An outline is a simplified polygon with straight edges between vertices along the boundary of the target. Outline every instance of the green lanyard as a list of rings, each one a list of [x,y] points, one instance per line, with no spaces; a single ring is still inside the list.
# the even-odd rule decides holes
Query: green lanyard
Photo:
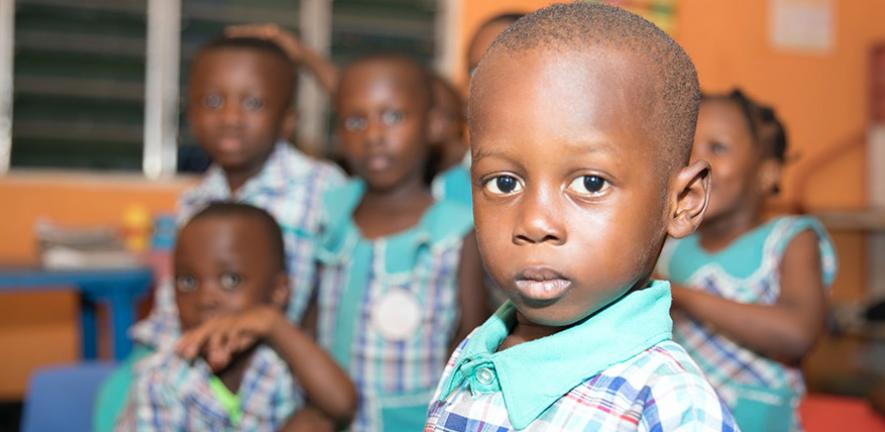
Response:
[[[227,413],[231,422],[234,427],[238,426],[241,419],[242,414],[239,397],[235,394],[231,392],[217,376],[214,375],[210,377],[209,383],[209,387],[213,394]]]

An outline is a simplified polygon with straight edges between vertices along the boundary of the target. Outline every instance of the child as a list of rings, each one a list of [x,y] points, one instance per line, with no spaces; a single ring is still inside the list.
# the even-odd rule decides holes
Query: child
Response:
[[[122,430],[279,430],[303,402],[292,375],[304,389],[307,398],[331,417],[346,423],[352,415],[356,402],[354,390],[346,375],[325,352],[288,320],[284,311],[288,305],[289,287],[282,232],[268,212],[244,204],[216,203],[199,212],[181,229],[175,250],[175,298],[184,335],[176,346],[177,351],[162,349],[137,363],[134,368],[136,376],[128,407],[118,426]]]
[[[699,89],[692,61],[671,38],[648,22],[623,10],[596,3],[555,4],[522,18],[501,34],[483,58],[472,79],[469,102],[474,208],[477,242],[487,271],[510,300],[462,343],[449,361],[431,405],[425,431],[736,430],[731,415],[685,351],[671,340],[670,299],[668,283],[649,279],[666,236],[682,237],[692,232],[700,222],[706,203],[708,165],[700,161],[687,166],[694,130]]]
[[[381,55],[361,58],[343,71],[337,96],[337,133],[343,144],[349,166],[359,178],[326,194],[327,230],[320,245],[322,266],[318,296],[318,337],[344,369],[348,370],[360,394],[360,404],[351,431],[406,431],[421,430],[432,391],[453,344],[485,319],[485,296],[469,210],[453,202],[434,200],[424,179],[429,150],[429,129],[432,121],[430,80],[422,66],[402,57]]]
[[[292,322],[299,321],[310,296],[314,277],[314,239],[320,228],[321,196],[326,190],[343,182],[343,175],[332,165],[309,159],[286,141],[296,127],[296,114],[292,106],[295,81],[295,68],[285,52],[272,42],[255,38],[225,37],[212,42],[202,48],[192,62],[188,95],[188,117],[192,131],[199,142],[215,162],[199,186],[185,193],[180,201],[179,220],[184,222],[195,212],[213,201],[230,200],[248,203],[267,210],[274,215],[282,226],[286,241],[286,255],[292,281],[292,291],[287,311]],[[168,324],[177,322],[170,290],[158,292],[154,311],[147,321],[136,326],[132,333],[139,342],[153,347],[178,336],[178,330]]]
[[[291,322],[299,321],[310,296],[315,274],[314,239],[320,228],[321,196],[329,188],[343,183],[343,175],[332,165],[309,159],[286,141],[296,127],[296,116],[293,106],[295,68],[287,56],[276,44],[261,39],[226,37],[211,42],[201,48],[191,64],[188,94],[188,117],[193,135],[215,162],[198,186],[184,193],[179,202],[178,222],[185,222],[192,214],[214,201],[230,200],[248,203],[269,211],[283,227],[292,290],[287,311]],[[148,318],[136,324],[129,332],[137,344],[132,355],[103,387],[97,406],[97,430],[109,430],[122,405],[130,377],[128,366],[151,350],[174,343],[179,335],[178,320],[171,283],[159,281],[153,310]]]
[[[772,110],[749,99],[738,90],[726,95],[706,96],[701,105],[692,158],[706,160],[712,165],[712,189],[710,206],[697,234],[668,244],[658,266],[659,272],[673,281],[673,316],[676,323],[674,339],[683,344],[733,411],[738,424],[745,430],[787,431],[800,428],[796,409],[805,389],[798,363],[810,350],[823,327],[825,315],[825,288],[834,278],[835,256],[827,234],[817,221],[808,217],[777,217],[764,223],[761,212],[764,202],[778,187],[787,144],[784,128]]]

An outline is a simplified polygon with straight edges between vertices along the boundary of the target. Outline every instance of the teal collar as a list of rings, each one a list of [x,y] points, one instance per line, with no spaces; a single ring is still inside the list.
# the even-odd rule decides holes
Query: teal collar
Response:
[[[461,242],[463,238],[473,227],[470,210],[459,204],[443,200],[435,202],[425,213],[417,225],[402,232],[378,240],[391,245],[391,261],[402,261],[393,272],[412,271],[418,251],[426,246],[432,249],[448,247],[453,242]],[[327,264],[349,262],[355,247],[362,237],[353,220],[353,214],[365,193],[366,185],[363,180],[354,179],[339,187],[328,190],[323,196],[324,216],[324,232],[321,238],[317,254],[320,261]]]
[[[629,293],[590,317],[580,324],[550,336],[517,345],[496,353],[499,345],[509,333],[515,321],[516,308],[508,301],[470,336],[450,374],[442,382],[440,396],[442,401],[465,383],[474,394],[499,390],[502,394],[511,424],[518,429],[523,429],[536,419],[549,407],[572,389],[611,366],[628,359],[656,344],[671,338],[672,324],[669,314],[671,296],[668,281],[655,281],[646,288]]]

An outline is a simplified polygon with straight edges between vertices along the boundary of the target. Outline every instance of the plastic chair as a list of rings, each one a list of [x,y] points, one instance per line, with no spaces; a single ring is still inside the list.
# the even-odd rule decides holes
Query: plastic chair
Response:
[[[76,432],[80,431],[87,432],[92,430],[93,410],[94,403],[100,384],[115,368],[115,363],[91,362],[38,369],[31,377],[24,408],[21,431],[28,432],[61,431]]]

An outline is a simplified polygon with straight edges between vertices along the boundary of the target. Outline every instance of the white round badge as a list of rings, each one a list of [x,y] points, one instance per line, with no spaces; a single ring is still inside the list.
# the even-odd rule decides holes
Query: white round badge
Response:
[[[373,327],[387,339],[398,340],[403,340],[411,337],[418,328],[422,319],[420,305],[416,297],[411,293],[401,289],[393,289],[376,302],[372,309],[371,320]]]

